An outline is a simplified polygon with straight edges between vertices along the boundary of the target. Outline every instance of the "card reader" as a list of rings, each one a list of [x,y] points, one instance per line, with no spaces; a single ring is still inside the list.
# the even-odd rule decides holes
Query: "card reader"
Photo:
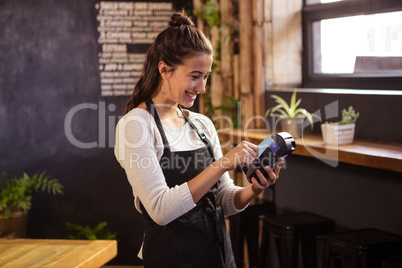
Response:
[[[281,132],[268,137],[258,146],[260,151],[259,156],[250,166],[246,167],[241,167],[246,175],[248,181],[251,183],[251,178],[255,177],[259,183],[260,181],[256,173],[257,170],[260,170],[265,177],[268,178],[268,174],[263,168],[268,165],[273,170],[280,158],[285,158],[295,150],[296,144],[293,137],[289,133],[285,132]]]

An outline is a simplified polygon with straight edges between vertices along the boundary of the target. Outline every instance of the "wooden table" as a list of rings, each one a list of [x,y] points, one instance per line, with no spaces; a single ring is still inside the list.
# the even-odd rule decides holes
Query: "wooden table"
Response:
[[[295,139],[296,145],[296,149],[292,154],[342,162],[352,164],[400,172],[402,172],[402,144],[397,143],[359,140],[354,140],[353,144],[338,146],[332,146],[324,144],[321,135],[309,134],[303,137]],[[257,130],[245,132],[237,129],[228,131],[218,131],[222,145],[227,142],[238,143],[242,140],[247,140],[253,143],[258,144],[268,136],[273,134],[265,130]]]
[[[83,267],[87,268],[92,267],[100,267],[112,259],[117,255],[117,242],[113,240],[97,240],[93,241],[87,240],[55,240],[33,239],[0,239],[0,267],[27,267],[31,268],[36,267]]]

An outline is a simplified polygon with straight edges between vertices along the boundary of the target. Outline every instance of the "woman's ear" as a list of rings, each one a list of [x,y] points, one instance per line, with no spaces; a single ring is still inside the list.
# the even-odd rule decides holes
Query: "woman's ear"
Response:
[[[160,61],[158,64],[158,68],[159,72],[160,73],[162,78],[165,78],[168,73],[170,69],[170,68],[164,61]]]

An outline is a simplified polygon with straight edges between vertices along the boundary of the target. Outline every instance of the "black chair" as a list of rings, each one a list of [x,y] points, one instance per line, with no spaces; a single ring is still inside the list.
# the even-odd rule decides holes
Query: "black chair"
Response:
[[[316,250],[317,246],[316,241],[316,236],[329,233],[335,232],[335,221],[318,215],[313,213],[305,212],[297,213],[287,214],[270,217],[266,217],[263,221],[263,230],[260,255],[260,267],[266,267],[266,261],[269,251],[269,239],[271,235],[275,238],[278,255],[278,260],[280,267],[287,268],[293,268],[298,266],[298,246],[300,241],[302,255],[303,267],[310,268],[317,267],[317,257]]]
[[[254,198],[243,212],[229,217],[230,229],[230,235],[236,264],[238,268],[243,267],[244,257],[244,238],[247,238],[247,244],[249,267],[256,267],[258,262],[258,249],[259,229],[260,215],[276,215],[276,207],[274,201]]]
[[[389,257],[402,255],[402,236],[397,235],[376,229],[362,229],[328,235],[323,236],[326,241],[325,244],[324,268],[335,267],[371,268],[377,267],[382,268],[382,262]]]

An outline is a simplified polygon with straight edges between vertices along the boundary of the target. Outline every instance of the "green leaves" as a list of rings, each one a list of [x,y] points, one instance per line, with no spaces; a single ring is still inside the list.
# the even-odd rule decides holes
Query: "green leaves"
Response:
[[[298,108],[301,102],[301,98],[297,100],[296,99],[296,89],[291,96],[290,104],[289,104],[282,98],[276,95],[271,95],[271,96],[275,101],[278,104],[272,108],[267,109],[265,116],[266,117],[269,115],[273,117],[286,118],[305,118],[310,122],[311,126],[312,129],[313,127],[313,117],[319,118],[317,115],[309,113],[306,109],[302,108]]]
[[[219,11],[216,6],[217,4],[216,2],[206,1],[204,3],[204,7],[203,12],[201,17],[203,17],[208,24],[208,25],[212,26],[216,26],[219,25],[220,20],[220,16]]]
[[[70,235],[69,238],[72,239],[94,240],[115,240],[116,238],[116,233],[111,232],[106,229],[107,223],[103,221],[94,227],[92,228],[88,225],[83,226],[69,222],[65,222],[66,228],[75,232],[75,235]]]
[[[359,116],[359,112],[356,113],[353,107],[354,106],[349,106],[348,110],[344,109],[342,111],[342,120],[337,123],[342,124],[351,124],[356,122]]]
[[[204,19],[206,23],[210,26],[219,26],[220,22],[220,13],[218,8],[217,7],[217,3],[209,0],[204,0],[206,1],[201,1],[203,4],[203,9],[201,10],[197,10],[195,13],[196,16]]]
[[[8,174],[5,172],[2,173],[2,183],[0,186],[0,212],[3,212],[8,219],[12,213],[10,212],[20,209],[24,210],[28,210],[31,208],[31,204],[32,196],[33,192],[44,192],[46,191],[55,195],[63,193],[63,186],[59,183],[57,179],[52,178],[44,173],[37,173],[30,177],[27,173],[23,173],[22,177],[16,177],[8,178]]]
[[[59,194],[63,194],[63,189],[64,187],[59,183],[57,179],[52,178],[49,176],[45,175],[45,173],[35,174],[30,178],[28,176],[25,172],[24,174],[27,178],[32,180],[32,185],[36,192],[39,190],[43,192],[47,191],[47,193],[51,193],[54,195]]]

